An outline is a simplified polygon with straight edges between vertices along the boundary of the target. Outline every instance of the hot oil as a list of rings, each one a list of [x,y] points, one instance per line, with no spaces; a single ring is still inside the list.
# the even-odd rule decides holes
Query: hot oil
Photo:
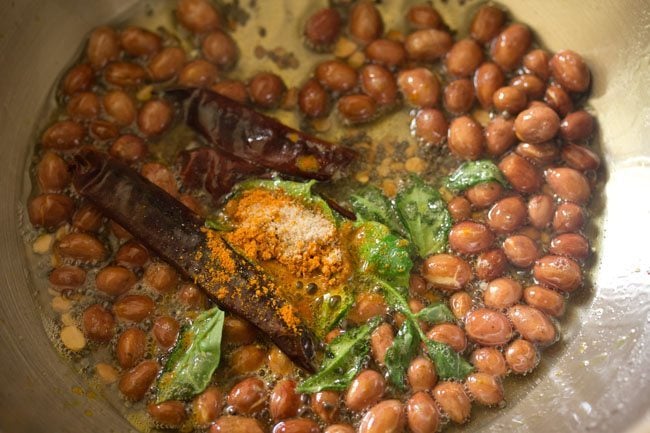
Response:
[[[344,126],[334,109],[326,120],[308,123],[299,116],[296,109],[275,111],[268,113],[291,127],[300,128],[336,143],[347,143],[358,149],[363,155],[372,155],[353,166],[352,181],[358,183],[375,183],[390,197],[400,188],[411,170],[435,185],[459,163],[442,150],[420,145],[412,134],[410,126],[412,115],[407,108],[402,107],[392,110],[374,122],[358,126]],[[305,46],[302,36],[302,26],[308,16],[327,2],[322,2],[249,0],[241,2],[222,2],[231,13],[228,27],[240,50],[240,58],[235,68],[226,75],[245,81],[258,71],[271,71],[281,76],[289,88],[298,87],[309,77],[317,63],[331,58],[331,54],[316,54]],[[143,412],[144,404],[125,404],[114,384],[106,387],[97,382],[93,366],[98,361],[112,362],[112,349],[95,350],[90,357],[81,357],[89,350],[76,354],[62,347],[57,335],[61,324],[61,316],[52,313],[45,270],[49,265],[48,256],[29,255],[33,258],[31,271],[38,289],[37,296],[42,307],[45,327],[59,352],[87,377],[89,389],[97,390],[140,431],[151,431],[154,426]],[[194,37],[177,27],[173,15],[174,0],[139,2],[131,11],[113,21],[117,27],[132,24],[167,33],[178,39],[183,47],[189,48],[195,42]],[[509,377],[504,382],[507,405],[514,405],[527,396],[534,397],[532,392],[541,379],[550,373],[554,358],[564,347],[561,341],[545,352],[540,366],[527,377]],[[198,141],[194,133],[182,125],[178,125],[149,147],[157,159],[172,165],[179,151],[196,146]],[[480,3],[447,1],[435,5],[457,38],[466,34],[470,18]],[[394,30],[404,32],[403,15],[412,1],[385,1],[378,4],[387,32]],[[475,431],[499,418],[499,409],[484,409],[474,405],[471,422],[467,428],[448,425],[447,431]],[[81,290],[76,296],[78,305],[69,312],[80,327],[79,318],[84,306],[95,301],[106,303],[107,299],[95,298],[91,290]],[[336,197],[345,197],[351,180],[345,179],[322,187]],[[222,366],[215,375],[231,385],[234,380]],[[421,158],[423,165],[407,169],[405,162],[410,158]],[[576,325],[576,318],[570,307],[562,323]],[[174,314],[172,302],[157,295],[154,299],[167,306],[169,314]],[[292,56],[295,60],[281,66],[274,58]],[[24,236],[29,245],[36,238],[35,232],[27,230]],[[484,124],[489,118],[488,113],[474,112],[475,116]],[[275,380],[270,371],[266,368],[258,372],[270,380]],[[150,289],[139,287],[133,291],[155,296]],[[52,107],[47,107],[48,118],[56,117],[58,112]],[[87,283],[94,281],[95,272],[88,272]],[[198,57],[198,51],[187,51],[190,58]],[[151,324],[143,323],[143,329],[148,330]],[[579,295],[583,305],[587,295]]]

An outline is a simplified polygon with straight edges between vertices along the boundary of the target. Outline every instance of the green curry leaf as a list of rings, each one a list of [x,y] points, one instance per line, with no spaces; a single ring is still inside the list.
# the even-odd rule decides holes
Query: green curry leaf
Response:
[[[446,179],[445,186],[449,189],[456,192],[463,191],[477,184],[492,181],[496,181],[507,187],[508,183],[499,169],[491,160],[480,160],[478,161],[468,161],[460,165],[453,174]]]
[[[419,337],[416,330],[410,321],[405,320],[398,332],[392,344],[388,349],[385,356],[384,363],[388,372],[388,376],[391,383],[400,389],[404,389],[405,383],[406,370],[411,360],[415,355],[419,341]]]
[[[200,314],[191,325],[183,328],[175,345],[165,365],[163,372],[158,381],[158,392],[156,400],[158,403],[168,400],[185,400],[203,391],[209,383],[212,375],[218,366],[220,361],[222,332],[224,320],[224,312],[215,307]]]
[[[408,236],[405,229],[398,217],[392,203],[382,192],[378,187],[369,185],[361,188],[351,195],[349,200],[358,218],[368,221],[375,221],[384,224],[396,233],[404,237]]]
[[[328,345],[324,359],[319,372],[302,382],[296,389],[301,393],[313,393],[326,390],[344,391],[361,369],[368,355],[370,335],[380,321],[376,319],[364,325],[348,331],[335,339]]]
[[[427,307],[421,310],[415,315],[418,320],[421,320],[429,324],[435,324],[447,322],[453,322],[455,319],[454,315],[446,305],[441,303],[439,303]]]
[[[413,176],[410,186],[398,194],[395,201],[397,212],[402,222],[408,231],[410,240],[417,248],[420,257],[426,257],[431,254],[444,251],[447,245],[447,239],[452,224],[452,220],[445,203],[436,189],[426,184],[419,178]]]

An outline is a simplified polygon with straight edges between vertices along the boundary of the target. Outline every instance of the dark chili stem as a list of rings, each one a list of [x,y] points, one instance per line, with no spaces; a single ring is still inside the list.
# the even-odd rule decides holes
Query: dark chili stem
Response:
[[[274,282],[259,268],[234,251],[218,234],[208,237],[204,224],[204,220],[163,190],[147,180],[129,167],[105,154],[89,149],[83,149],[76,155],[73,170],[73,183],[79,194],[93,203],[107,216],[122,226],[141,242],[177,268],[182,274],[196,282],[220,307],[246,318],[272,340],[281,350],[299,366],[310,372],[314,372],[315,343],[312,334],[302,323],[287,323],[286,316],[280,313],[286,305],[283,299],[279,296]],[[227,273],[226,261],[234,271]],[[214,252],[216,247],[219,251],[218,256]]]
[[[351,149],[333,144],[291,128],[240,103],[206,89],[177,89],[168,91],[166,95],[185,104],[186,123],[204,137],[212,146],[225,153],[261,167],[274,170],[287,175],[320,180],[328,180],[357,157],[356,152]]]

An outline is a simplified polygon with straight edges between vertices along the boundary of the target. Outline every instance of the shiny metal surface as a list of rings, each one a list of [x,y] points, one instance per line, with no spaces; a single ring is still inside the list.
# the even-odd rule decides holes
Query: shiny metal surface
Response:
[[[594,77],[592,104],[598,115],[607,180],[603,193],[601,220],[597,227],[598,240],[591,285],[578,294],[567,317],[562,322],[563,340],[545,352],[544,361],[536,373],[522,381],[507,381],[508,406],[501,410],[475,411],[472,422],[461,430],[469,432],[623,432],[633,428],[635,433],[649,432],[650,379],[650,257],[647,252],[650,241],[650,199],[650,47],[650,7],[645,0],[606,0],[578,1],[554,0],[518,1],[502,1],[518,19],[531,25],[546,46],[553,50],[569,47],[585,55]],[[0,161],[0,246],[0,430],[9,433],[102,431],[131,432],[131,425],[100,397],[84,395],[85,384],[56,353],[44,331],[38,310],[19,227],[24,205],[20,200],[29,188],[25,170],[39,116],[56,75],[71,60],[87,30],[127,10],[136,0],[85,1],[81,0],[0,0]],[[300,19],[310,7],[306,2],[294,2],[286,9],[270,6],[278,3],[261,0],[260,7],[269,17],[268,23],[281,22],[287,9]],[[405,10],[401,1],[385,1],[384,7],[396,15]]]

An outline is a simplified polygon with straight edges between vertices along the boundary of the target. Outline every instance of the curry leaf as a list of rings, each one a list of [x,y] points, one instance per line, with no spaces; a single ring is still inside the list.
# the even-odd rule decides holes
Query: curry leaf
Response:
[[[359,270],[364,274],[375,275],[390,283],[399,287],[407,287],[411,270],[413,263],[410,258],[408,242],[392,233],[387,226],[375,221],[364,221],[356,224],[356,230],[353,237],[352,247],[356,250]]]
[[[379,323],[377,318],[362,326],[351,330],[333,340],[326,349],[325,358],[318,373],[303,381],[296,389],[301,393],[313,393],[325,390],[341,391],[346,389],[354,378],[359,372],[368,355],[370,335]]]
[[[436,189],[426,184],[419,178],[413,176],[410,186],[396,196],[396,206],[397,212],[402,222],[408,231],[410,240],[416,246],[420,256],[425,257],[431,254],[441,252],[446,248],[448,235],[452,224],[452,220],[445,203]]]
[[[465,360],[448,345],[425,338],[424,341],[427,354],[435,364],[437,375],[443,379],[454,379],[463,380],[467,375],[473,371],[472,365]]]
[[[383,290],[386,295],[386,299],[396,301],[392,307],[403,314],[417,333],[418,337],[425,345],[425,350],[427,354],[435,364],[437,373],[441,379],[464,379],[466,375],[473,371],[473,367],[458,354],[451,349],[448,345],[431,340],[426,335],[419,325],[417,316],[411,312],[406,299],[401,295],[399,290],[394,287],[387,282],[376,277],[375,281]]]
[[[405,320],[398,332],[392,344],[388,349],[385,356],[384,363],[388,372],[389,379],[394,385],[400,389],[404,389],[405,383],[406,369],[417,350],[417,346],[420,340],[417,332],[410,321]]]
[[[445,304],[439,303],[434,305],[429,306],[421,310],[415,315],[417,319],[421,320],[429,324],[434,324],[446,322],[453,322],[455,318],[453,314]]]
[[[328,332],[343,318],[355,300],[352,294],[352,290],[345,286],[331,289],[321,297],[315,311],[315,332],[317,336],[322,338]]]
[[[453,174],[447,178],[445,185],[448,189],[458,192],[463,191],[477,184],[485,182],[494,181],[501,183],[506,188],[508,184],[498,167],[491,160],[480,160],[478,161],[468,161],[459,166]]]
[[[200,314],[191,325],[183,328],[175,345],[166,363],[162,374],[158,382],[157,403],[168,400],[185,400],[203,391],[209,383],[212,375],[219,364],[221,349],[221,342],[224,319],[224,312],[215,307]]]
[[[350,202],[358,218],[368,221],[374,221],[382,223],[403,237],[407,235],[404,227],[399,219],[393,206],[389,199],[385,196],[380,189],[374,186],[366,186],[359,189],[349,197]]]

